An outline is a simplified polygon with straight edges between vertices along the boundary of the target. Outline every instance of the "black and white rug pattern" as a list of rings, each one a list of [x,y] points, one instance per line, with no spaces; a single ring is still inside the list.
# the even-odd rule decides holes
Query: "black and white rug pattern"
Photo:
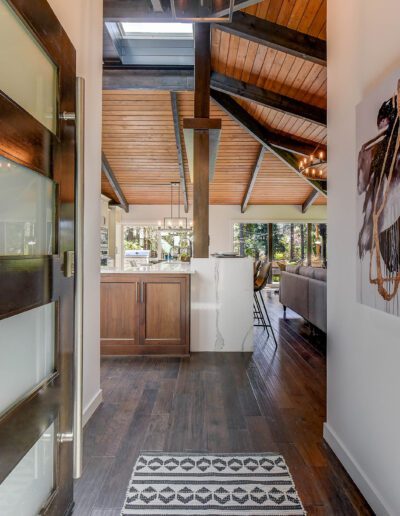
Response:
[[[142,454],[136,462],[121,515],[154,516],[204,515],[249,516],[261,515],[278,516],[305,516],[305,512],[284,459],[280,454],[168,454],[160,452]]]

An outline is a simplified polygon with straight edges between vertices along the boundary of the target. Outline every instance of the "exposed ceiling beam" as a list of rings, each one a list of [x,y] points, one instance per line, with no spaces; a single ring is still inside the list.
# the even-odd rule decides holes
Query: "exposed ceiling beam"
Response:
[[[171,92],[171,105],[172,109],[174,126],[176,145],[177,149],[178,163],[180,182],[184,200],[184,209],[187,214],[189,209],[188,200],[188,196],[185,175],[183,161],[183,155],[181,138],[179,120],[179,115],[177,99],[177,92]]]
[[[260,169],[263,161],[266,150],[266,146],[262,145],[257,161],[249,181],[245,195],[241,207],[241,213],[245,213],[253,191]]]
[[[181,67],[138,67],[126,65],[121,66],[105,64],[103,74],[103,89],[107,90],[118,89],[132,89],[137,90],[144,89],[178,91],[184,91],[193,90],[194,82],[193,67],[189,66]],[[326,125],[326,110],[308,104],[258,87],[218,73],[213,72],[211,78],[211,88],[216,90],[250,100],[279,111],[308,120],[319,125]]]
[[[327,61],[327,50],[326,41],[311,36],[272,22],[242,12],[238,12],[234,14],[232,23],[217,23],[214,26],[221,30],[237,36],[301,58],[325,66]]]
[[[119,202],[120,207],[126,212],[129,213],[129,206],[127,201],[111,167],[103,151],[102,154],[102,170],[109,182],[111,187],[113,190]]]
[[[326,126],[327,120],[327,115],[326,110],[320,108],[277,93],[224,75],[213,71],[211,78],[211,88],[218,91],[256,102],[264,106],[301,118],[320,125]]]
[[[184,91],[193,90],[194,86],[194,82],[193,67],[167,67],[154,67],[148,68],[144,67],[124,66],[111,66],[105,65],[103,68],[103,90],[118,90],[122,89],[131,90],[145,90],[149,89],[153,90]]]
[[[125,0],[104,0],[104,21],[129,22],[147,22],[152,21],[167,22],[171,22],[175,21],[172,16],[170,5],[170,1],[160,0],[133,0],[129,1]],[[236,0],[234,8],[235,11],[251,6],[260,2],[262,0]],[[223,10],[217,14],[221,17],[227,15],[227,10]],[[154,9],[158,4],[164,9],[161,11]]]
[[[219,91],[211,90],[211,96],[215,102],[241,125],[257,139],[261,144],[269,146],[272,145],[304,156],[308,156],[314,153],[318,145],[313,142],[299,140],[290,135],[277,132],[266,128],[255,119],[242,107],[233,99],[228,95]],[[321,148],[325,150],[323,146]]]
[[[306,213],[308,209],[312,206],[315,201],[319,196],[320,194],[318,191],[314,190],[312,190],[312,191],[309,195],[305,201],[302,206],[302,213]]]
[[[299,141],[290,136],[280,134],[267,129],[255,119],[233,99],[229,95],[212,90],[211,96],[217,104],[246,130],[258,141],[275,155],[300,177],[323,195],[326,196],[326,192],[321,185],[319,181],[308,178],[301,174],[298,168],[298,160],[293,153],[308,155],[312,154],[316,149],[314,144],[309,142],[305,143]],[[318,147],[326,153],[326,147],[321,145]]]

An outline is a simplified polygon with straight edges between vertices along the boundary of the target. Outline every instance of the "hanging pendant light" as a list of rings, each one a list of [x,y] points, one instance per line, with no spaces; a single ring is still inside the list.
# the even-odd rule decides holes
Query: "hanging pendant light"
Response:
[[[308,157],[302,159],[299,163],[299,172],[304,175],[321,181],[325,181],[327,177],[324,177],[324,168],[327,163],[325,155],[323,151],[319,151],[318,155],[312,154]],[[317,169],[319,169],[317,173]]]
[[[164,229],[169,230],[173,230],[171,229],[186,231],[188,230],[188,221],[187,217],[181,217],[180,212],[180,182],[171,182],[170,185],[170,217],[164,217]],[[178,210],[177,217],[174,216],[173,209],[173,190],[178,186]],[[159,224],[160,227],[160,221]]]

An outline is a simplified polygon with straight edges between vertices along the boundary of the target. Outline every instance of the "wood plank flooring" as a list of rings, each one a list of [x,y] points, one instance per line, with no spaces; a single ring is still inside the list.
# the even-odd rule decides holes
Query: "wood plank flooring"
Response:
[[[86,426],[84,436],[84,474],[75,485],[75,516],[119,516],[134,463],[141,450],[232,452],[278,452],[283,454],[293,475],[296,486],[309,515],[368,515],[373,514],[355,486],[322,438],[326,392],[325,342],[323,336],[312,337],[303,320],[288,309],[286,321],[276,295],[267,298],[269,311],[279,344],[278,350],[274,354],[272,342],[260,328],[255,330],[256,349],[253,355],[247,354],[201,353],[192,355],[190,359],[158,358],[104,358],[101,367],[104,402]]]

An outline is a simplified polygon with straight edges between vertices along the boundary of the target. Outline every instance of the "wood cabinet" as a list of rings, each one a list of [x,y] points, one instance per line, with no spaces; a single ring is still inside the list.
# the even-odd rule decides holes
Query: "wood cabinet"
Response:
[[[118,281],[101,283],[101,313],[100,318],[101,352],[104,354],[131,354],[135,347],[139,345],[139,332],[140,310],[139,296],[140,284],[139,279],[131,282]]]
[[[103,273],[101,281],[101,354],[106,355],[145,355],[149,354],[166,355],[188,355],[190,348],[190,274],[153,274]]]

